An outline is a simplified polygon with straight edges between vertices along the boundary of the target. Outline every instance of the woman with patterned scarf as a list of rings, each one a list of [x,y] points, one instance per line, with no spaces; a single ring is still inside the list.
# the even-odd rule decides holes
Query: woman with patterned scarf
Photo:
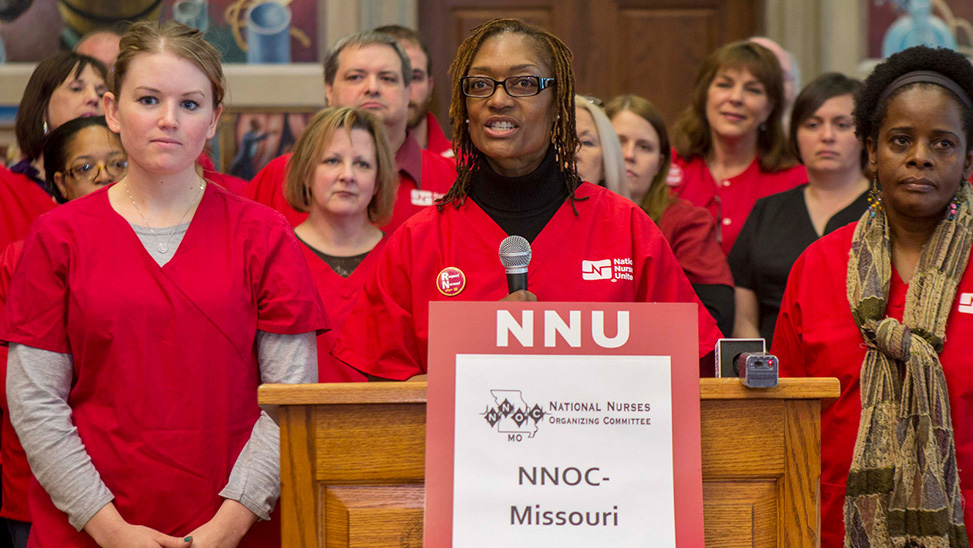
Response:
[[[836,231],[811,245],[792,268],[775,333],[772,351],[780,358],[782,376],[835,376],[841,380],[841,396],[822,409],[822,547],[882,548],[893,547],[957,548],[969,546],[973,512],[963,501],[973,498],[973,355],[968,346],[973,339],[973,269],[967,269],[973,237],[973,192],[968,182],[973,166],[973,64],[952,50],[914,47],[892,56],[875,69],[856,98],[856,132],[867,148],[874,187],[870,208],[857,223]]]

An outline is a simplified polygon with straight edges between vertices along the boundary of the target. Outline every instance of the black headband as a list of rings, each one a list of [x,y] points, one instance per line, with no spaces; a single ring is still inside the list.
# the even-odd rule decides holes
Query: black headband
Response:
[[[889,96],[897,90],[905,86],[915,83],[930,83],[938,85],[950,91],[957,96],[967,109],[973,110],[973,102],[968,94],[953,80],[937,72],[925,70],[919,70],[906,73],[894,80],[882,93],[879,98],[879,104],[883,103]]]

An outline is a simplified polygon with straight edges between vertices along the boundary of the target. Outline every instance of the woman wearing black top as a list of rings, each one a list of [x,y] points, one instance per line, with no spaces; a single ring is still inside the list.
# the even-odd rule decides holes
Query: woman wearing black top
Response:
[[[582,182],[576,171],[577,136],[575,122],[574,83],[570,50],[552,34],[516,19],[496,19],[476,28],[459,49],[452,67],[452,115],[458,179],[436,208],[429,208],[411,218],[391,235],[373,274],[365,285],[332,352],[338,359],[374,377],[403,381],[426,373],[429,301],[462,300],[514,300],[622,302],[684,302],[698,304],[700,356],[711,353],[719,333],[712,318],[702,306],[659,230],[635,204],[601,187]],[[509,293],[497,252],[500,242],[510,235],[520,235],[531,243],[533,256],[528,269],[529,289]],[[632,268],[595,270],[606,259]]]
[[[750,214],[729,256],[735,287],[736,312],[733,333],[734,337],[763,337],[770,345],[789,271],[800,254],[818,238],[858,219],[867,207],[868,181],[863,172],[865,161],[861,145],[855,136],[853,116],[854,94],[862,84],[858,81],[837,73],[828,73],[811,82],[796,99],[790,125],[790,144],[798,158],[805,164],[808,175],[807,184],[759,200]]]

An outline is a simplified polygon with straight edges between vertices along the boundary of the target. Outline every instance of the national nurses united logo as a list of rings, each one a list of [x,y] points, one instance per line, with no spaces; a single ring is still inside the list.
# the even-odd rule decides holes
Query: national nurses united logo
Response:
[[[531,405],[524,399],[520,390],[490,390],[493,400],[493,405],[488,404],[485,410],[481,415],[491,427],[496,428],[498,433],[507,434],[509,439],[520,440],[523,434],[527,434],[527,438],[533,438],[538,430],[538,425],[547,413],[537,404]]]
[[[448,297],[452,297],[457,295],[462,292],[465,287],[466,281],[465,274],[459,269],[455,267],[446,267],[437,275],[436,282],[437,287],[440,293]]]

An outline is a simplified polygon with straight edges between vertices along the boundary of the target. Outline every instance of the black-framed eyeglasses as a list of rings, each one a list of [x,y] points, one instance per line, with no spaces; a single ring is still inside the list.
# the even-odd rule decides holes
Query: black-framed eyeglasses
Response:
[[[123,156],[111,157],[107,162],[95,162],[85,161],[79,162],[72,166],[68,171],[74,179],[84,182],[89,182],[97,178],[100,173],[103,169],[114,182],[124,177],[127,172],[128,164],[127,158]]]
[[[513,76],[500,81],[485,76],[463,76],[461,80],[461,88],[464,95],[477,98],[488,98],[494,94],[498,85],[503,87],[508,96],[515,97],[528,97],[537,95],[545,89],[555,85],[555,77],[548,78],[536,76]]]

